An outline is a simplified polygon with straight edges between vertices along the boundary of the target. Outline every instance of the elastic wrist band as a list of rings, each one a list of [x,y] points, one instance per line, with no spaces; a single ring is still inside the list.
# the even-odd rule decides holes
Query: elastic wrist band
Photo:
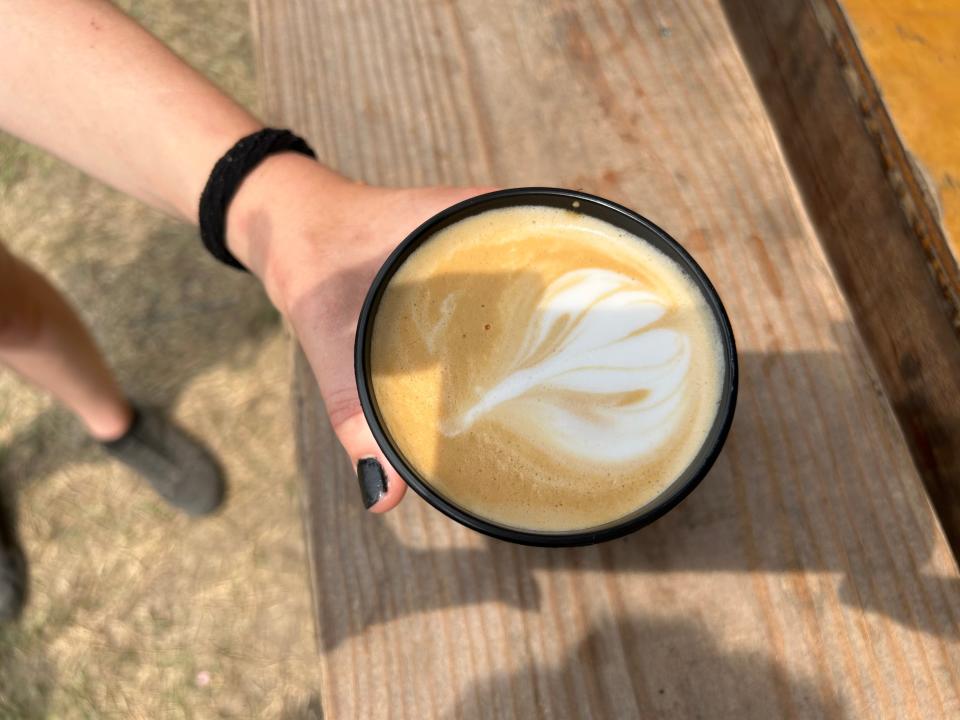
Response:
[[[226,247],[225,235],[226,215],[229,205],[246,175],[269,155],[289,151],[297,152],[315,158],[315,153],[305,141],[288,130],[282,129],[266,128],[246,136],[237,142],[215,165],[200,197],[199,216],[200,235],[205,248],[218,260],[240,270],[248,271]]]

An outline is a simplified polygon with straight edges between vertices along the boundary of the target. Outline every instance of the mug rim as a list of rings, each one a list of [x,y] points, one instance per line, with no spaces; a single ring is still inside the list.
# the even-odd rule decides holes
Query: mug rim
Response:
[[[378,445],[398,473],[420,497],[449,518],[471,529],[491,537],[519,544],[546,547],[569,547],[595,544],[627,535],[655,521],[675,507],[697,487],[712,467],[723,446],[731,426],[737,401],[739,368],[735,340],[729,318],[718,293],[700,266],[679,242],[648,219],[613,201],[581,191],[550,187],[520,187],[495,191],[468,198],[437,213],[419,225],[393,250],[376,274],[368,290],[358,319],[354,351],[354,368],[362,411]],[[368,360],[375,315],[382,295],[392,277],[409,255],[441,229],[458,221],[485,211],[504,207],[546,204],[536,202],[537,197],[571,201],[571,209],[586,213],[584,205],[603,208],[644,233],[618,226],[657,248],[658,242],[667,247],[695,282],[714,314],[723,346],[724,374],[718,411],[704,441],[693,460],[669,486],[631,513],[597,527],[567,531],[533,531],[503,525],[471,513],[444,497],[408,463],[392,441],[380,417],[373,391]]]

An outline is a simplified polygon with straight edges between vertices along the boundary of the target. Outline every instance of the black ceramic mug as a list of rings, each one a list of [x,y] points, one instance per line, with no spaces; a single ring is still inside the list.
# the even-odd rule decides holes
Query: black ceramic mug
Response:
[[[375,277],[364,302],[359,319],[355,347],[355,373],[363,412],[376,440],[390,462],[411,488],[431,505],[459,523],[493,537],[521,544],[557,547],[593,544],[625,535],[651,523],[674,507],[695,488],[711,468],[725,440],[734,415],[738,384],[738,365],[734,337],[727,314],[715,289],[701,268],[677,241],[644,217],[611,201],[577,191],[553,188],[517,188],[493,192],[463,201],[435,215],[417,228],[390,255]],[[518,206],[542,206],[571,210],[591,216],[626,231],[660,251],[673,261],[701,292],[718,328],[722,347],[722,378],[720,400],[714,420],[699,451],[679,477],[652,499],[626,516],[599,526],[571,531],[541,532],[502,525],[471,513],[444,496],[406,460],[391,438],[390,432],[379,412],[371,378],[370,355],[374,321],[382,295],[396,271],[417,248],[439,231],[466,218],[491,210]],[[410,417],[407,422],[417,422],[417,417]]]

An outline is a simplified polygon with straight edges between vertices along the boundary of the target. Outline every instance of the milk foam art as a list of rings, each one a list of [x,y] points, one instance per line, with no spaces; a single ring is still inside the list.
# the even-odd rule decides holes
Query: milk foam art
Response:
[[[513,432],[559,453],[570,453],[584,460],[608,463],[639,459],[656,451],[675,432],[682,417],[691,352],[689,339],[682,331],[656,325],[668,312],[667,302],[626,275],[596,267],[566,272],[545,288],[516,358],[493,386],[481,393],[479,401],[457,417],[447,421],[440,430],[450,437],[466,431],[484,417],[509,427]]]
[[[666,233],[626,208],[580,192],[546,188],[504,190],[466,201],[428,220],[400,245],[374,280],[358,320],[355,360],[361,404],[376,441],[409,487],[450,518],[494,537],[524,544],[558,546],[590,544],[618,537],[657,519],[693,490],[714,462],[730,427],[736,400],[737,364],[732,328],[714,288],[693,259]]]

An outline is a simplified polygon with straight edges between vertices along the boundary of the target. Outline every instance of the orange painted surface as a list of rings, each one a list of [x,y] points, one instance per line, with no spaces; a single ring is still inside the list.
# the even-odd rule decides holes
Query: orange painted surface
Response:
[[[955,258],[960,258],[960,0],[840,0],[902,140],[908,151],[917,159],[933,182],[943,210],[943,225]]]

